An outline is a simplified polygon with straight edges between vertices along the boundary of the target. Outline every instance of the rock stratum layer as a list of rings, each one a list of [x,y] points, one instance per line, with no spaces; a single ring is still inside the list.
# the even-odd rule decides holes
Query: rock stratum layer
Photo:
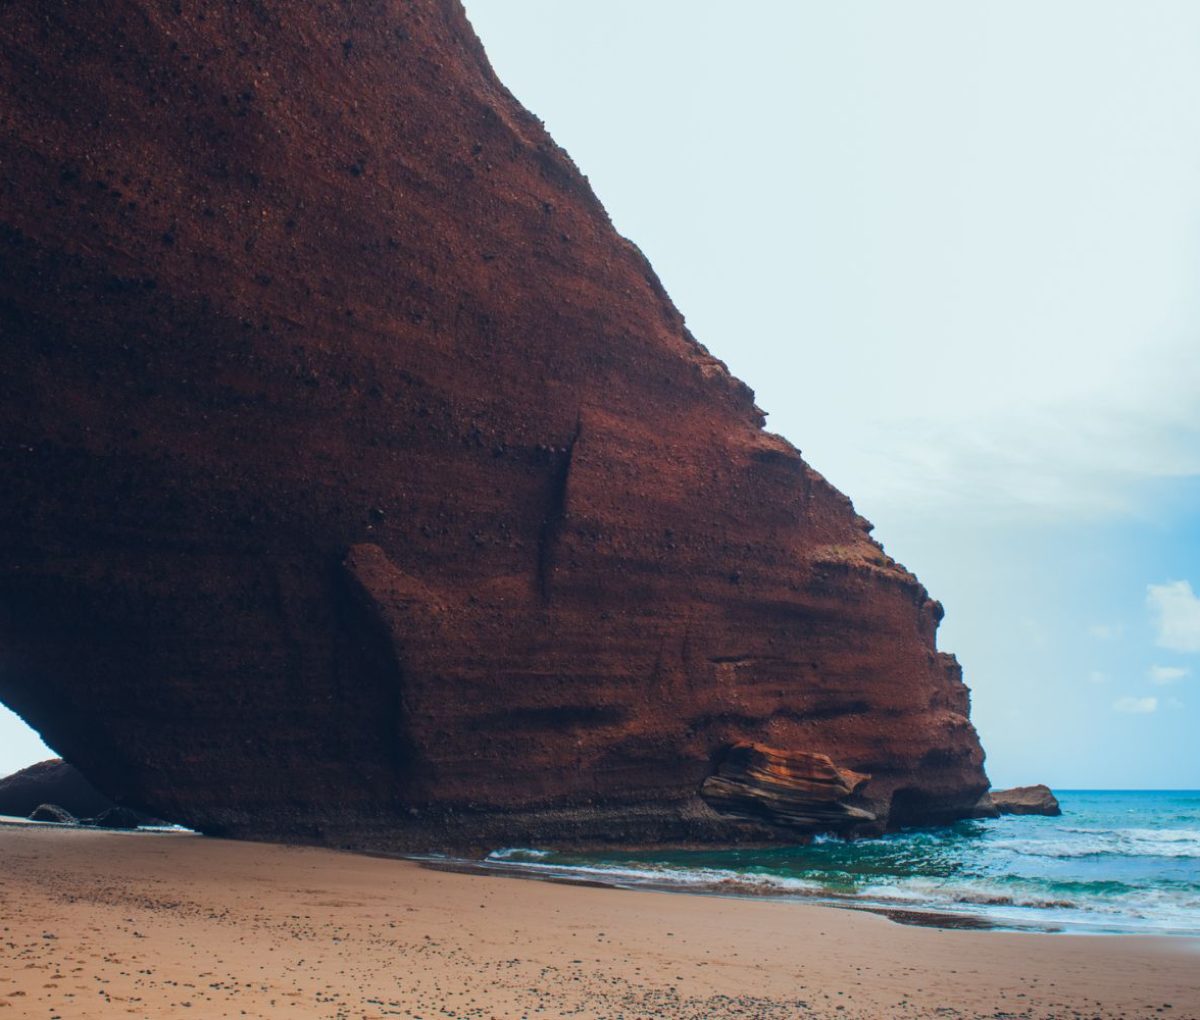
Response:
[[[299,7],[269,0],[189,5],[130,0],[85,5],[17,0],[0,9],[0,648],[0,696],[110,797],[153,814],[223,835],[407,847],[502,842],[665,841],[795,838],[795,829],[716,810],[697,793],[731,746],[747,740],[871,776],[846,802],[887,826],[971,815],[987,784],[958,664],[934,647],[941,607],[869,537],[869,525],[785,440],[766,432],[752,392],[692,338],[640,251],[618,235],[576,166],[496,79],[460,7],[448,0]]]
[[[816,829],[843,830],[858,823],[877,821],[873,813],[847,804],[852,795],[870,780],[870,776],[838,768],[827,755],[777,749],[742,741],[732,746],[700,788],[701,798],[718,812],[779,825]]]

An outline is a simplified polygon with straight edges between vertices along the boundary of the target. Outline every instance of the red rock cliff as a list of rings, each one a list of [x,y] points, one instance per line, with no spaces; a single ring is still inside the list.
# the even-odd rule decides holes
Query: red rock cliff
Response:
[[[772,788],[755,802],[805,812],[778,784],[820,773],[858,825],[944,820],[969,814],[988,784],[957,663],[934,649],[940,606],[873,542],[849,502],[763,424],[751,392],[690,336],[643,255],[619,235],[569,158],[497,80],[456,0],[330,4],[15,1],[0,9],[0,695],[101,788],[121,801],[211,832],[363,845],[795,838],[781,817],[718,809],[697,794],[735,743],[762,744]]]

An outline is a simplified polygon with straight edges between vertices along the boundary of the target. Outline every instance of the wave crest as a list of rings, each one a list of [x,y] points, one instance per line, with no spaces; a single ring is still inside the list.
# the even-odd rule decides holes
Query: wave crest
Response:
[[[1064,834],[1064,838],[1014,838],[993,840],[990,845],[995,848],[1019,854],[1064,859],[1107,855],[1127,857],[1200,858],[1200,829],[1157,829],[1133,828],[1102,830],[1073,827],[1061,827],[1058,831]]]

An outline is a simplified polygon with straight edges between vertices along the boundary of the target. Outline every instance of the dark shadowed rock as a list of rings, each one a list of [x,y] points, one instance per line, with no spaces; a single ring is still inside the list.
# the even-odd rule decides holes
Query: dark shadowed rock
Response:
[[[113,802],[97,790],[74,767],[60,759],[52,759],[29,766],[0,780],[0,814],[26,818],[37,806],[46,804],[59,806],[76,817],[91,816],[114,806]]]
[[[498,80],[456,0],[308,5],[273,0],[216,6],[127,0],[82,4],[13,0],[0,15],[0,648],[0,696],[115,800],[224,835],[394,847],[782,838],[778,826],[711,809],[699,795],[721,749],[746,741],[823,756],[872,780],[851,798],[873,828],[970,816],[988,784],[958,662],[935,647],[942,607],[870,537],[870,523],[784,439],[765,431],[752,391],[692,337],[641,251],[618,235],[578,168]],[[746,795],[796,814],[784,791],[759,783]]]
[[[155,820],[146,818],[138,813],[126,808],[117,806],[108,809],[91,818],[81,819],[82,824],[110,829],[133,829],[143,824],[152,824]]]
[[[1000,790],[990,790],[990,800],[1000,814],[1015,814],[1057,816],[1062,814],[1058,801],[1047,786],[1039,784]]]
[[[55,804],[40,804],[27,817],[32,821],[66,824],[73,824],[77,822],[77,818],[70,812]]]

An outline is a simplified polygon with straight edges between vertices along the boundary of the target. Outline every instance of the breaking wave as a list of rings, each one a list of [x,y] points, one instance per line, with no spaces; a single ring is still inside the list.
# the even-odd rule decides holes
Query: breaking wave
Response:
[[[995,926],[1023,929],[1200,935],[1200,796],[1194,793],[1061,792],[1062,818],[1008,816],[997,820],[964,822],[948,828],[906,831],[879,839],[850,842],[823,836],[799,847],[578,855],[533,848],[505,848],[488,856],[484,869],[560,881],[584,881],[622,887],[817,901],[925,917],[929,923],[946,923],[956,917]]]
[[[1136,828],[1109,830],[1063,827],[1064,838],[1060,840],[1040,839],[996,840],[993,847],[1018,853],[1065,859],[1103,855],[1184,858],[1200,858],[1200,829],[1163,830]]]

